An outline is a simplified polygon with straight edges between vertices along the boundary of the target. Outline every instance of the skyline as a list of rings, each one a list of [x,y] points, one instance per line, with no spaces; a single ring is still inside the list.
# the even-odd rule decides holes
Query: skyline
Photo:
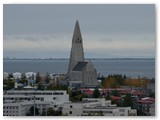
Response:
[[[17,58],[69,58],[71,46],[73,31],[76,20],[79,21],[83,39],[84,52],[85,58],[155,58],[156,37],[155,26],[155,7],[153,4],[143,5],[117,5],[107,4],[105,5],[4,5],[4,41],[3,45],[4,57]]]

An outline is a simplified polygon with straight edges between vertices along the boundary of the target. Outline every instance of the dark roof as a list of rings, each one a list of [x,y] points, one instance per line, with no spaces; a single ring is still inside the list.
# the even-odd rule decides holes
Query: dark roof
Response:
[[[75,71],[80,71],[86,66],[88,62],[78,62],[72,70]]]

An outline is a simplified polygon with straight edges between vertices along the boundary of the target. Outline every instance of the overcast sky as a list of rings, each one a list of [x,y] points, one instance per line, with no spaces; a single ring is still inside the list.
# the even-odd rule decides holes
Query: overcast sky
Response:
[[[11,5],[7,4],[3,6],[4,10],[3,20],[4,36],[4,46],[3,50],[4,52],[4,57],[29,58],[69,58],[70,54],[72,37],[75,24],[76,20],[80,21],[79,22],[82,34],[85,57],[100,58],[127,58],[125,57],[134,58],[146,58],[155,57],[156,38],[155,23],[156,18],[155,13],[155,5],[151,4],[145,5],[106,5],[57,5],[51,4],[31,5]]]

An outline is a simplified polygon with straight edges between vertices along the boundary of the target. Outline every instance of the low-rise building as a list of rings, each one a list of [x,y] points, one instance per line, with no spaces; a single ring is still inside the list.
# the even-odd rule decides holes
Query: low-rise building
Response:
[[[63,114],[67,114],[69,116],[90,116],[88,115],[95,116],[104,116],[102,115],[107,116],[135,116],[137,115],[137,111],[135,109],[131,109],[131,107],[116,107],[116,105],[115,104],[111,104],[111,101],[109,100],[107,101],[103,98],[85,98],[81,101],[83,102],[74,102],[76,103],[72,102],[64,103],[63,108],[62,110]]]
[[[62,106],[63,103],[68,102],[69,102],[69,95],[65,92],[67,91],[61,90],[54,90],[56,91],[47,90],[43,91],[39,90],[28,89],[26,90],[10,90],[5,92],[3,96],[3,115],[6,116],[25,116],[28,112],[31,107],[35,105],[35,107],[39,109],[39,113],[41,114],[44,109],[45,111],[48,107],[49,108],[57,109]]]
[[[35,100],[38,101],[47,101],[52,102],[56,105],[61,105],[66,102],[69,102],[69,96],[66,92],[65,90],[54,90],[56,91],[46,90],[43,91],[39,90],[8,90],[10,91],[6,91],[6,92],[3,96],[3,101],[8,102],[19,101],[17,102],[24,101],[33,101],[35,96]]]
[[[39,115],[42,114],[43,110],[45,110],[46,112],[47,108],[48,108],[52,106],[52,103],[50,102],[40,101],[36,101],[35,103],[31,101],[29,102],[30,101],[26,101],[24,102],[11,102],[3,103],[3,116],[26,116],[28,114],[31,107],[34,106],[39,109]]]
[[[137,107],[140,112],[141,110],[141,115],[150,116],[154,116],[155,114],[155,99],[150,97],[144,97],[146,98],[141,98],[141,99],[137,101]]]
[[[33,78],[31,79],[34,80],[36,79],[36,73],[32,72],[26,72],[25,75],[27,79]]]
[[[4,80],[8,79],[9,75],[7,72],[3,72],[3,80]]]
[[[15,72],[14,74],[13,72],[13,78],[16,79],[21,79],[21,75],[23,75],[19,72]]]

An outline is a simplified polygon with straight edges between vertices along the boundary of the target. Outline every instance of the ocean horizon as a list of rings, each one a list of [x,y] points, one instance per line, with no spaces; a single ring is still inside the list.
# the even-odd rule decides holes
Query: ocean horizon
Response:
[[[92,59],[86,59],[86,61],[88,60],[92,60],[92,61],[94,65],[97,70],[97,72],[104,76],[108,76],[110,74],[117,74],[126,75],[127,77],[131,77],[136,78],[140,77],[155,78],[155,59],[153,58],[146,59],[138,58],[139,59],[135,58],[131,59],[131,58],[107,58],[100,58],[96,59],[92,58]],[[66,74],[68,69],[69,59],[55,58],[57,59],[8,59],[4,59],[3,64],[3,71],[9,73],[19,72],[23,73],[28,72],[40,72],[40,74],[45,75],[48,71],[50,74],[55,73],[61,73]]]

